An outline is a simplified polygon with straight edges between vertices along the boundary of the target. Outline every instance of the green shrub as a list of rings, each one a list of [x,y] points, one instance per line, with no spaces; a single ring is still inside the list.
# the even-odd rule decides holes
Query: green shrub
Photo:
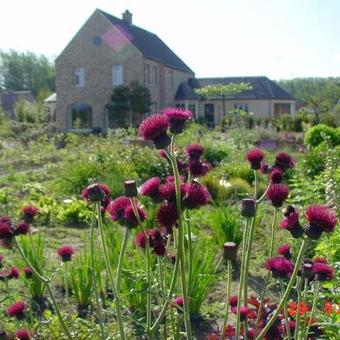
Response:
[[[210,227],[213,231],[220,248],[222,248],[225,242],[233,242],[239,245],[242,239],[241,225],[241,221],[240,216],[237,209],[233,207],[226,206],[218,206],[213,209],[209,216]]]
[[[191,287],[190,288],[189,295],[191,299],[190,304],[190,315],[197,315],[199,312],[202,304],[208,295],[208,294],[212,292],[216,286],[217,280],[218,265],[215,259],[215,251],[206,251],[202,252],[201,249],[207,249],[207,244],[201,242],[196,244],[193,250],[192,273]]]
[[[308,176],[313,178],[317,175],[321,173],[325,168],[326,158],[327,146],[323,143],[311,149],[307,151],[306,151],[304,160],[303,161],[303,168],[305,172]]]
[[[225,181],[220,182],[219,175],[220,174],[214,171],[210,171],[207,175],[203,177],[202,182],[208,189],[209,192],[213,200],[217,202],[221,202],[231,197],[231,191],[229,187],[222,184],[220,183],[228,183]]]
[[[74,226],[85,225],[85,226],[90,224],[92,213],[89,207],[85,201],[77,199],[73,199],[69,202],[68,200],[63,202],[63,203],[58,210],[57,218],[59,222],[65,224]]]
[[[246,181],[250,184],[252,184],[254,180],[254,174],[253,170],[250,169],[249,165],[243,162],[232,162],[234,163],[229,163],[221,166],[221,171],[220,169],[221,177],[228,179],[227,180],[230,178],[240,178]]]
[[[335,146],[340,144],[340,135],[337,129],[332,128],[323,124],[320,124],[310,128],[306,133],[304,142],[306,146],[315,147],[319,145],[324,142],[324,137],[321,135],[324,134],[330,137],[331,144]]]
[[[205,148],[204,155],[205,159],[209,162],[214,166],[218,165],[220,162],[228,157],[228,153],[225,148],[226,147],[219,146],[215,146],[209,145]]]

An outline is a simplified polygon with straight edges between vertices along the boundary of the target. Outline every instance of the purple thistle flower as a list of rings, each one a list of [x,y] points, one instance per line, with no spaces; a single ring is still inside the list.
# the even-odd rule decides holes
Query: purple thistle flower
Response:
[[[26,223],[32,223],[34,219],[35,216],[38,215],[39,211],[39,209],[33,205],[29,204],[31,205],[28,205],[24,206],[21,210],[23,214],[23,218]]]
[[[169,228],[173,227],[176,223],[178,218],[178,214],[177,209],[175,204],[171,202],[164,202],[159,208],[159,209],[157,213],[157,220],[160,226],[162,227]]]
[[[154,114],[142,121],[139,127],[139,135],[143,137],[146,140],[152,141],[157,149],[164,149],[170,144],[171,140],[167,134],[167,130],[169,126],[169,121],[166,115],[159,114]]]
[[[21,320],[25,318],[25,314],[26,304],[24,301],[17,301],[9,306],[6,310],[7,315],[11,317],[15,317],[19,320]]]
[[[130,228],[134,228],[138,226],[139,225],[139,221],[138,221],[133,209],[131,205],[129,205],[124,211],[124,217],[122,222]],[[141,207],[137,206],[136,208],[140,221],[143,222],[146,218],[146,214],[145,212]]]
[[[161,182],[160,178],[156,177],[153,177],[148,180],[141,186],[140,191],[141,195],[150,197],[151,198],[157,203],[161,201],[161,197],[159,193],[159,187]]]
[[[241,215],[245,217],[254,217],[256,213],[256,203],[255,199],[247,198],[246,198],[242,200],[241,205]]]
[[[168,119],[170,126],[170,132],[174,134],[179,134],[179,133],[183,132],[187,120],[190,120],[192,117],[192,112],[188,110],[184,110],[179,108],[173,107],[169,107],[162,110],[162,112]]]
[[[1,223],[0,226],[0,239],[3,240],[9,240],[14,237],[14,230],[13,226],[7,223]]]
[[[170,201],[174,201],[176,198],[176,190],[174,181],[167,181],[166,183],[159,186],[159,193],[162,198]]]
[[[4,256],[0,254],[0,269],[1,269],[3,265],[2,261],[3,263],[4,257]]]
[[[199,160],[201,156],[202,156],[204,151],[204,147],[202,145],[198,144],[189,144],[191,145],[187,145],[185,149],[186,154],[188,155],[190,160]]]
[[[23,268],[23,272],[24,272],[26,278],[29,279],[33,276],[33,273],[30,267],[27,266]]]
[[[238,302],[238,296],[236,295],[234,295],[230,297],[229,302],[231,307],[236,307]]]
[[[183,296],[178,296],[172,300],[172,304],[175,306],[178,306],[183,307],[184,305],[184,300]]]
[[[124,217],[124,213],[126,208],[131,205],[130,200],[127,196],[121,196],[111,201],[107,208],[108,213],[111,215],[111,219],[114,221],[118,221],[122,219]]]
[[[291,259],[292,256],[291,251],[291,246],[288,244],[284,244],[280,246],[277,250],[277,252],[278,254],[283,256],[288,259]]]
[[[7,275],[7,278],[10,279],[18,279],[20,275],[20,272],[18,268],[14,267],[12,267]]]
[[[14,232],[15,235],[25,235],[29,233],[30,229],[30,228],[29,224],[24,221],[22,221],[17,224],[15,229]]]
[[[204,176],[210,171],[211,167],[211,165],[210,164],[206,162],[202,162],[198,160],[191,160],[189,163],[189,170],[191,174],[195,177],[200,177]]]
[[[57,255],[61,258],[62,262],[64,262],[71,261],[72,257],[72,256],[74,253],[74,248],[71,246],[61,246],[57,251]]]
[[[323,231],[328,233],[333,231],[337,223],[337,218],[335,212],[329,208],[322,205],[312,205],[307,208],[305,212],[305,216],[308,222],[307,228],[306,230],[307,236],[315,240],[319,239]]]
[[[283,178],[282,174],[282,170],[278,168],[273,168],[270,174],[270,179],[272,184],[273,183],[277,184],[282,182]]]
[[[17,339],[22,340],[30,340],[32,337],[32,333],[28,330],[24,329],[20,329],[16,331],[15,335]]]
[[[327,264],[328,262],[326,258],[322,257],[316,257],[312,260],[313,264],[316,263],[320,263]]]
[[[249,150],[246,154],[246,158],[251,165],[251,168],[255,170],[257,170],[261,168],[261,162],[262,162],[264,158],[264,154],[262,150],[258,148],[256,148]]]
[[[191,183],[187,183],[182,185],[182,186],[184,193],[183,202],[183,206],[188,209],[193,209],[207,204],[210,202],[211,198],[210,194],[207,188],[203,185],[197,182],[193,182]]]
[[[285,171],[288,169],[294,168],[296,163],[295,159],[285,152],[281,152],[277,154],[275,161],[275,167],[279,168],[283,171]]]
[[[94,203],[97,202],[101,202],[107,196],[111,193],[111,191],[107,185],[99,183],[94,183],[94,184],[87,186],[82,192],[82,196],[86,201]]]
[[[312,269],[315,275],[317,280],[322,281],[328,281],[333,279],[334,277],[334,269],[328,265],[324,263],[317,262],[313,264],[313,268]]]
[[[146,232],[142,231],[138,233],[137,232],[135,239],[135,245],[139,248],[145,249],[148,236],[147,238]]]
[[[285,217],[282,221],[281,220],[280,227],[289,231],[294,238],[298,238],[303,235],[304,231],[301,226],[299,222],[299,214],[295,209],[294,207],[290,206],[289,206],[285,209],[284,213]]]
[[[293,272],[294,266],[292,262],[284,257],[275,257],[268,259],[265,264],[266,269],[270,270],[275,278],[278,278],[285,279],[289,278],[292,272]]]
[[[286,185],[282,184],[271,184],[268,190],[266,195],[269,200],[270,200],[272,205],[277,208],[282,206],[283,202],[287,198],[289,193],[288,188]]]

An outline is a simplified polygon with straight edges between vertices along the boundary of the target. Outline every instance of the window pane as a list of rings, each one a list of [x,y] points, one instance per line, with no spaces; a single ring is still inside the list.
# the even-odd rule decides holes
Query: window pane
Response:
[[[123,73],[122,66],[121,64],[117,64],[113,66],[113,80],[112,84],[115,86],[122,85],[123,83]]]

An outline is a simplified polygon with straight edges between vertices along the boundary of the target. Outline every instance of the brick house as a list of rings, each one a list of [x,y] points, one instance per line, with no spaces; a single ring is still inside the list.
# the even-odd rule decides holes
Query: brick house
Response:
[[[221,108],[221,98],[213,98],[203,99],[195,94],[194,89],[211,83],[234,81],[244,81],[245,78],[196,79],[193,71],[156,35],[134,25],[132,21],[132,15],[127,9],[120,19],[100,10],[96,9],[56,60],[56,93],[57,97],[56,116],[57,128],[62,131],[79,130],[89,130],[97,127],[105,130],[112,127],[112,118],[106,109],[113,87],[119,85],[128,85],[134,82],[144,85],[150,90],[153,104],[151,109],[152,113],[171,104],[191,109],[196,117],[205,116],[209,124],[217,124],[222,117]],[[228,98],[228,108],[241,107],[259,115],[270,116],[284,112],[295,114],[295,100],[287,93],[270,80],[264,77],[249,77],[248,80],[254,89],[241,98]],[[137,116],[136,123],[143,118]]]

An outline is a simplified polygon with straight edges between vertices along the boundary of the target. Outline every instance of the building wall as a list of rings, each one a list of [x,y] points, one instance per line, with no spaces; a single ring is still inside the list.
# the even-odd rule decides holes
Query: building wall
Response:
[[[239,99],[235,99],[231,100],[226,100],[225,107],[227,112],[234,110],[234,104],[248,104],[248,112],[252,112],[258,117],[265,118],[274,116],[274,103],[286,103],[291,104],[291,110],[290,114],[295,116],[295,109],[296,101],[292,100],[269,100],[245,99],[247,100]],[[214,104],[214,123],[219,124],[223,116],[223,104],[222,100],[215,100],[211,99],[211,100],[200,101],[198,107],[198,117],[205,117],[205,104]]]
[[[124,84],[129,84],[133,81],[139,81],[142,85],[144,81],[143,66],[143,58],[140,52],[124,38],[120,32],[103,16],[96,10],[57,59],[56,64],[57,118],[57,128],[63,131],[69,129],[70,125],[69,117],[67,117],[67,109],[71,104],[79,101],[89,103],[92,107],[92,127],[104,127],[104,107],[109,101],[112,90],[112,68],[114,64],[122,64],[123,68],[123,78]],[[75,87],[74,82],[74,69],[82,66],[85,70],[85,87],[79,88]],[[103,41],[101,45],[97,47],[93,42],[94,36],[99,36],[103,37]],[[104,37],[110,41],[108,43],[104,42]]]

